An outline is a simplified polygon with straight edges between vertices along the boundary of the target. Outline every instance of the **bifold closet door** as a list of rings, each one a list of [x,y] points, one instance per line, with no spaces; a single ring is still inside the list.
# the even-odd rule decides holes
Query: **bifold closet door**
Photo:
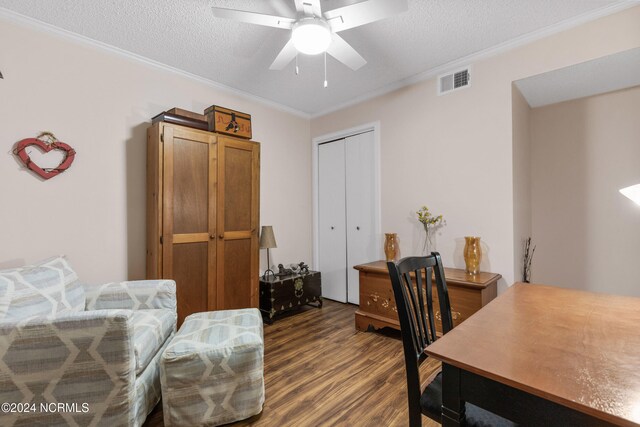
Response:
[[[319,269],[322,273],[322,293],[324,297],[342,302],[347,302],[346,250],[347,250],[346,237],[345,168],[345,145],[344,140],[340,140],[319,145],[318,152],[318,248]]]
[[[323,296],[338,301],[359,304],[359,276],[352,266],[377,260],[379,251],[376,225],[377,209],[375,194],[376,187],[374,137],[373,131],[318,145],[318,204],[319,208],[318,227],[319,268],[323,275]]]
[[[346,191],[346,218],[347,252],[346,266],[347,282],[347,299],[349,303],[359,304],[359,272],[352,266],[377,260],[379,251],[376,226],[375,173],[376,166],[375,162],[373,132],[366,132],[345,139]]]
[[[163,173],[162,248],[162,277],[174,279],[177,287],[178,321],[180,325],[189,313],[213,310],[217,305],[215,290],[216,271],[215,262],[209,262],[216,259],[216,231],[215,210],[209,207],[215,205],[217,154],[216,137],[208,133],[177,127],[165,126],[163,132]]]

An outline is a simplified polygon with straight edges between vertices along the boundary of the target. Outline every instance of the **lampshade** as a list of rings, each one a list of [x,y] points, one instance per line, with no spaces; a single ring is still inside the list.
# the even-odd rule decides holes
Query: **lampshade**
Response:
[[[323,20],[316,18],[305,18],[296,23],[292,31],[292,41],[295,47],[299,52],[310,55],[318,54],[326,51],[331,42],[331,31],[328,24]]]
[[[640,184],[636,184],[625,188],[620,189],[619,192],[637,204],[640,205]]]
[[[277,248],[277,246],[272,226],[262,226],[261,230],[260,241],[260,248],[263,249],[273,248]]]

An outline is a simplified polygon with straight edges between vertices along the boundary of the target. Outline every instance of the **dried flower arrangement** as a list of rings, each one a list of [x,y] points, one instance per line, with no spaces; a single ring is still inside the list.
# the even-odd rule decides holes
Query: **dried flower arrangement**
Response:
[[[526,283],[530,283],[531,275],[531,266],[532,260],[536,247],[531,248],[531,237],[528,237],[525,241],[524,248],[523,261],[523,265],[522,280]]]
[[[423,225],[426,235],[423,250],[426,253],[430,252],[433,248],[433,244],[432,240],[433,236],[433,231],[438,227],[446,224],[444,220],[443,215],[433,215],[430,211],[428,207],[423,205],[416,213],[418,221]]]

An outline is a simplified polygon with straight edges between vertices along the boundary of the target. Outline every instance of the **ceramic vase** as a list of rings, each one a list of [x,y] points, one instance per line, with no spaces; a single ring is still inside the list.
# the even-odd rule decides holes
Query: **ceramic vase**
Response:
[[[480,237],[468,236],[465,237],[464,258],[466,266],[466,272],[473,275],[478,274],[482,257],[482,251],[480,241]]]
[[[384,248],[386,259],[386,261],[396,261],[398,253],[399,247],[398,249],[397,233],[385,233],[385,239]]]

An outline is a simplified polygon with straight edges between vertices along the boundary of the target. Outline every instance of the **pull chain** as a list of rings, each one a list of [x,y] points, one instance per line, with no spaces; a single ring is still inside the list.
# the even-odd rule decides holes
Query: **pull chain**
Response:
[[[324,88],[326,88],[328,87],[327,74],[327,55],[325,50],[324,55]]]
[[[299,75],[298,59],[298,55],[296,53],[295,60],[295,74],[298,75]]]

